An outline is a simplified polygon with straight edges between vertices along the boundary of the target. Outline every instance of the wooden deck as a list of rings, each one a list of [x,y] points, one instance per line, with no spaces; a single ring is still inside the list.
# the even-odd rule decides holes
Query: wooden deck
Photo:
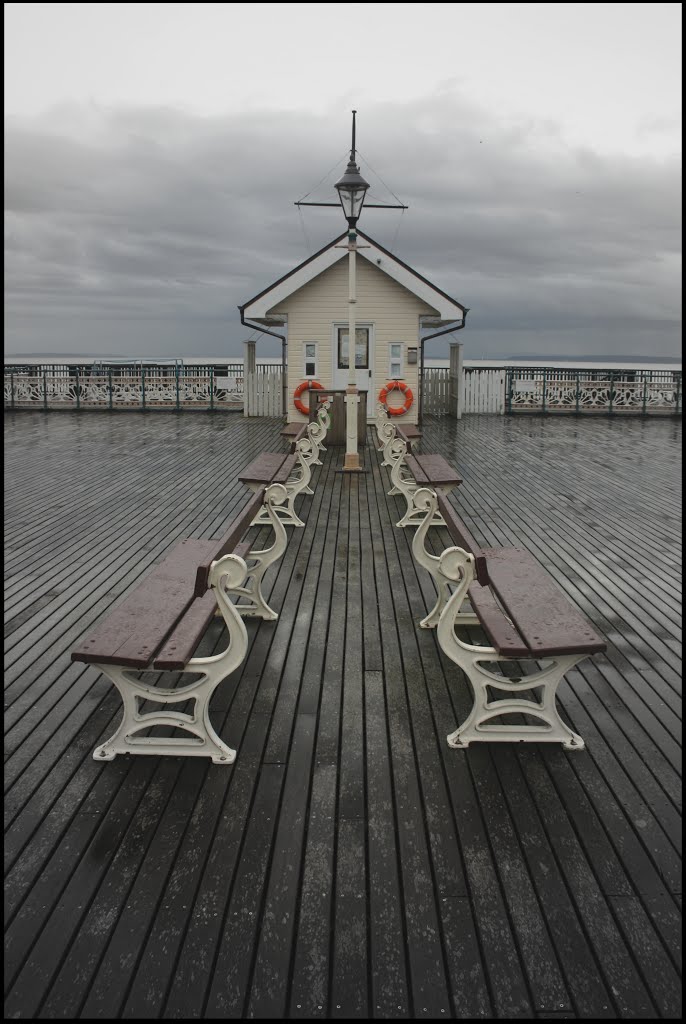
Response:
[[[467,683],[417,623],[433,602],[430,581],[410,557],[411,531],[393,527],[401,512],[373,446],[365,450],[367,474],[337,474],[343,450],[330,449],[314,478],[314,496],[299,504],[307,528],[292,531],[288,550],[264,591],[281,619],[249,627],[252,646],[242,671],[221,686],[212,703],[213,724],[239,755],[230,769],[196,759],[127,757],[96,764],[91,750],[112,732],[121,710],[117,692],[93,667],[69,662],[69,652],[96,621],[180,538],[218,536],[244,490],[235,475],[263,449],[286,451],[280,422],[222,414],[17,413],[6,416],[6,1016],[28,1018],[651,1018],[679,1016],[680,824],[680,424],[670,421],[472,417],[427,424],[422,451],[443,453],[465,479],[452,499],[480,543],[526,546],[608,641],[608,653],[583,662],[560,688],[563,713],[587,743],[583,753],[538,745],[474,745],[465,752],[448,749],[445,738],[472,706]],[[208,653],[220,643],[219,624],[205,638]]]

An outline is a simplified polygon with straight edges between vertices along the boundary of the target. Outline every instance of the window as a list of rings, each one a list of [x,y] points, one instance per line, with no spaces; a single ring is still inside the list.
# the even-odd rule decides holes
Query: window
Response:
[[[389,379],[400,379],[403,375],[403,343],[390,343],[389,348]]]
[[[305,367],[304,374],[306,378],[313,378],[317,376],[316,343],[304,343],[304,359]]]
[[[356,369],[369,369],[369,327],[356,327],[355,364]],[[347,369],[349,365],[349,357],[348,353],[349,345],[349,331],[347,327],[338,327],[337,331],[338,369]]]

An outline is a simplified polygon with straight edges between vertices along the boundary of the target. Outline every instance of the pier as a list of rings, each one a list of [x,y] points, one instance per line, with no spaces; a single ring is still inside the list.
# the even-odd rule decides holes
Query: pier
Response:
[[[430,580],[412,561],[410,531],[394,527],[402,510],[372,442],[364,449],[364,474],[342,475],[343,449],[330,446],[299,509],[304,522],[264,589],[280,620],[249,624],[250,651],[242,670],[217,690],[210,711],[216,729],[238,752],[228,769],[194,758],[120,756],[104,765],[91,752],[111,732],[122,711],[115,688],[91,666],[70,662],[70,650],[180,539],[218,537],[245,490],[236,478],[242,467],[266,449],[286,451],[280,418],[154,413],[129,416],[22,410],[5,416],[6,1018],[428,1018],[672,1018],[680,1016],[680,744],[681,422],[677,419],[476,416],[427,418],[421,450],[444,454],[464,479],[450,498],[480,544],[526,547],[608,643],[607,653],[584,661],[561,683],[561,714],[585,740],[585,750],[571,753],[552,745],[474,744],[467,751],[450,750],[445,739],[472,706],[469,685],[441,653],[433,633],[416,628],[435,600]],[[206,654],[222,645],[219,619],[202,642]]]

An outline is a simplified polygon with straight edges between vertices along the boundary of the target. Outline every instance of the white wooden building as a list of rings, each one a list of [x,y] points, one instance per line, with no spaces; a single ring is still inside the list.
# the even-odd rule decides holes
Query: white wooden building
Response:
[[[439,330],[452,324],[456,330],[463,324],[466,308],[358,229],[356,328],[356,366],[358,390],[367,392],[367,418],[373,419],[379,393],[390,380],[402,380],[412,392],[412,405],[397,420],[416,423],[419,407],[420,328]],[[345,388],[348,382],[348,274],[346,232],[240,307],[243,323],[260,325],[287,338],[286,414],[289,421],[306,419],[294,406],[294,391],[305,381],[314,380],[326,388]],[[407,398],[398,389],[388,394],[387,405],[403,405]]]

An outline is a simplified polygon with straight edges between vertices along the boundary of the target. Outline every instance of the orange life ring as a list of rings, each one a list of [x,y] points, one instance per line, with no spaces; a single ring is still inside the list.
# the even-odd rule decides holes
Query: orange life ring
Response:
[[[322,385],[315,380],[305,380],[295,389],[294,396],[294,402],[296,409],[305,415],[309,415],[309,407],[304,404],[300,399],[300,395],[304,392],[314,389],[322,389]]]
[[[380,403],[386,405],[386,401],[389,391],[398,390],[404,393],[405,399],[404,404],[400,406],[386,406],[390,416],[397,416],[406,413],[411,407],[413,403],[413,394],[411,389],[403,381],[397,380],[393,380],[381,389],[378,397]]]

